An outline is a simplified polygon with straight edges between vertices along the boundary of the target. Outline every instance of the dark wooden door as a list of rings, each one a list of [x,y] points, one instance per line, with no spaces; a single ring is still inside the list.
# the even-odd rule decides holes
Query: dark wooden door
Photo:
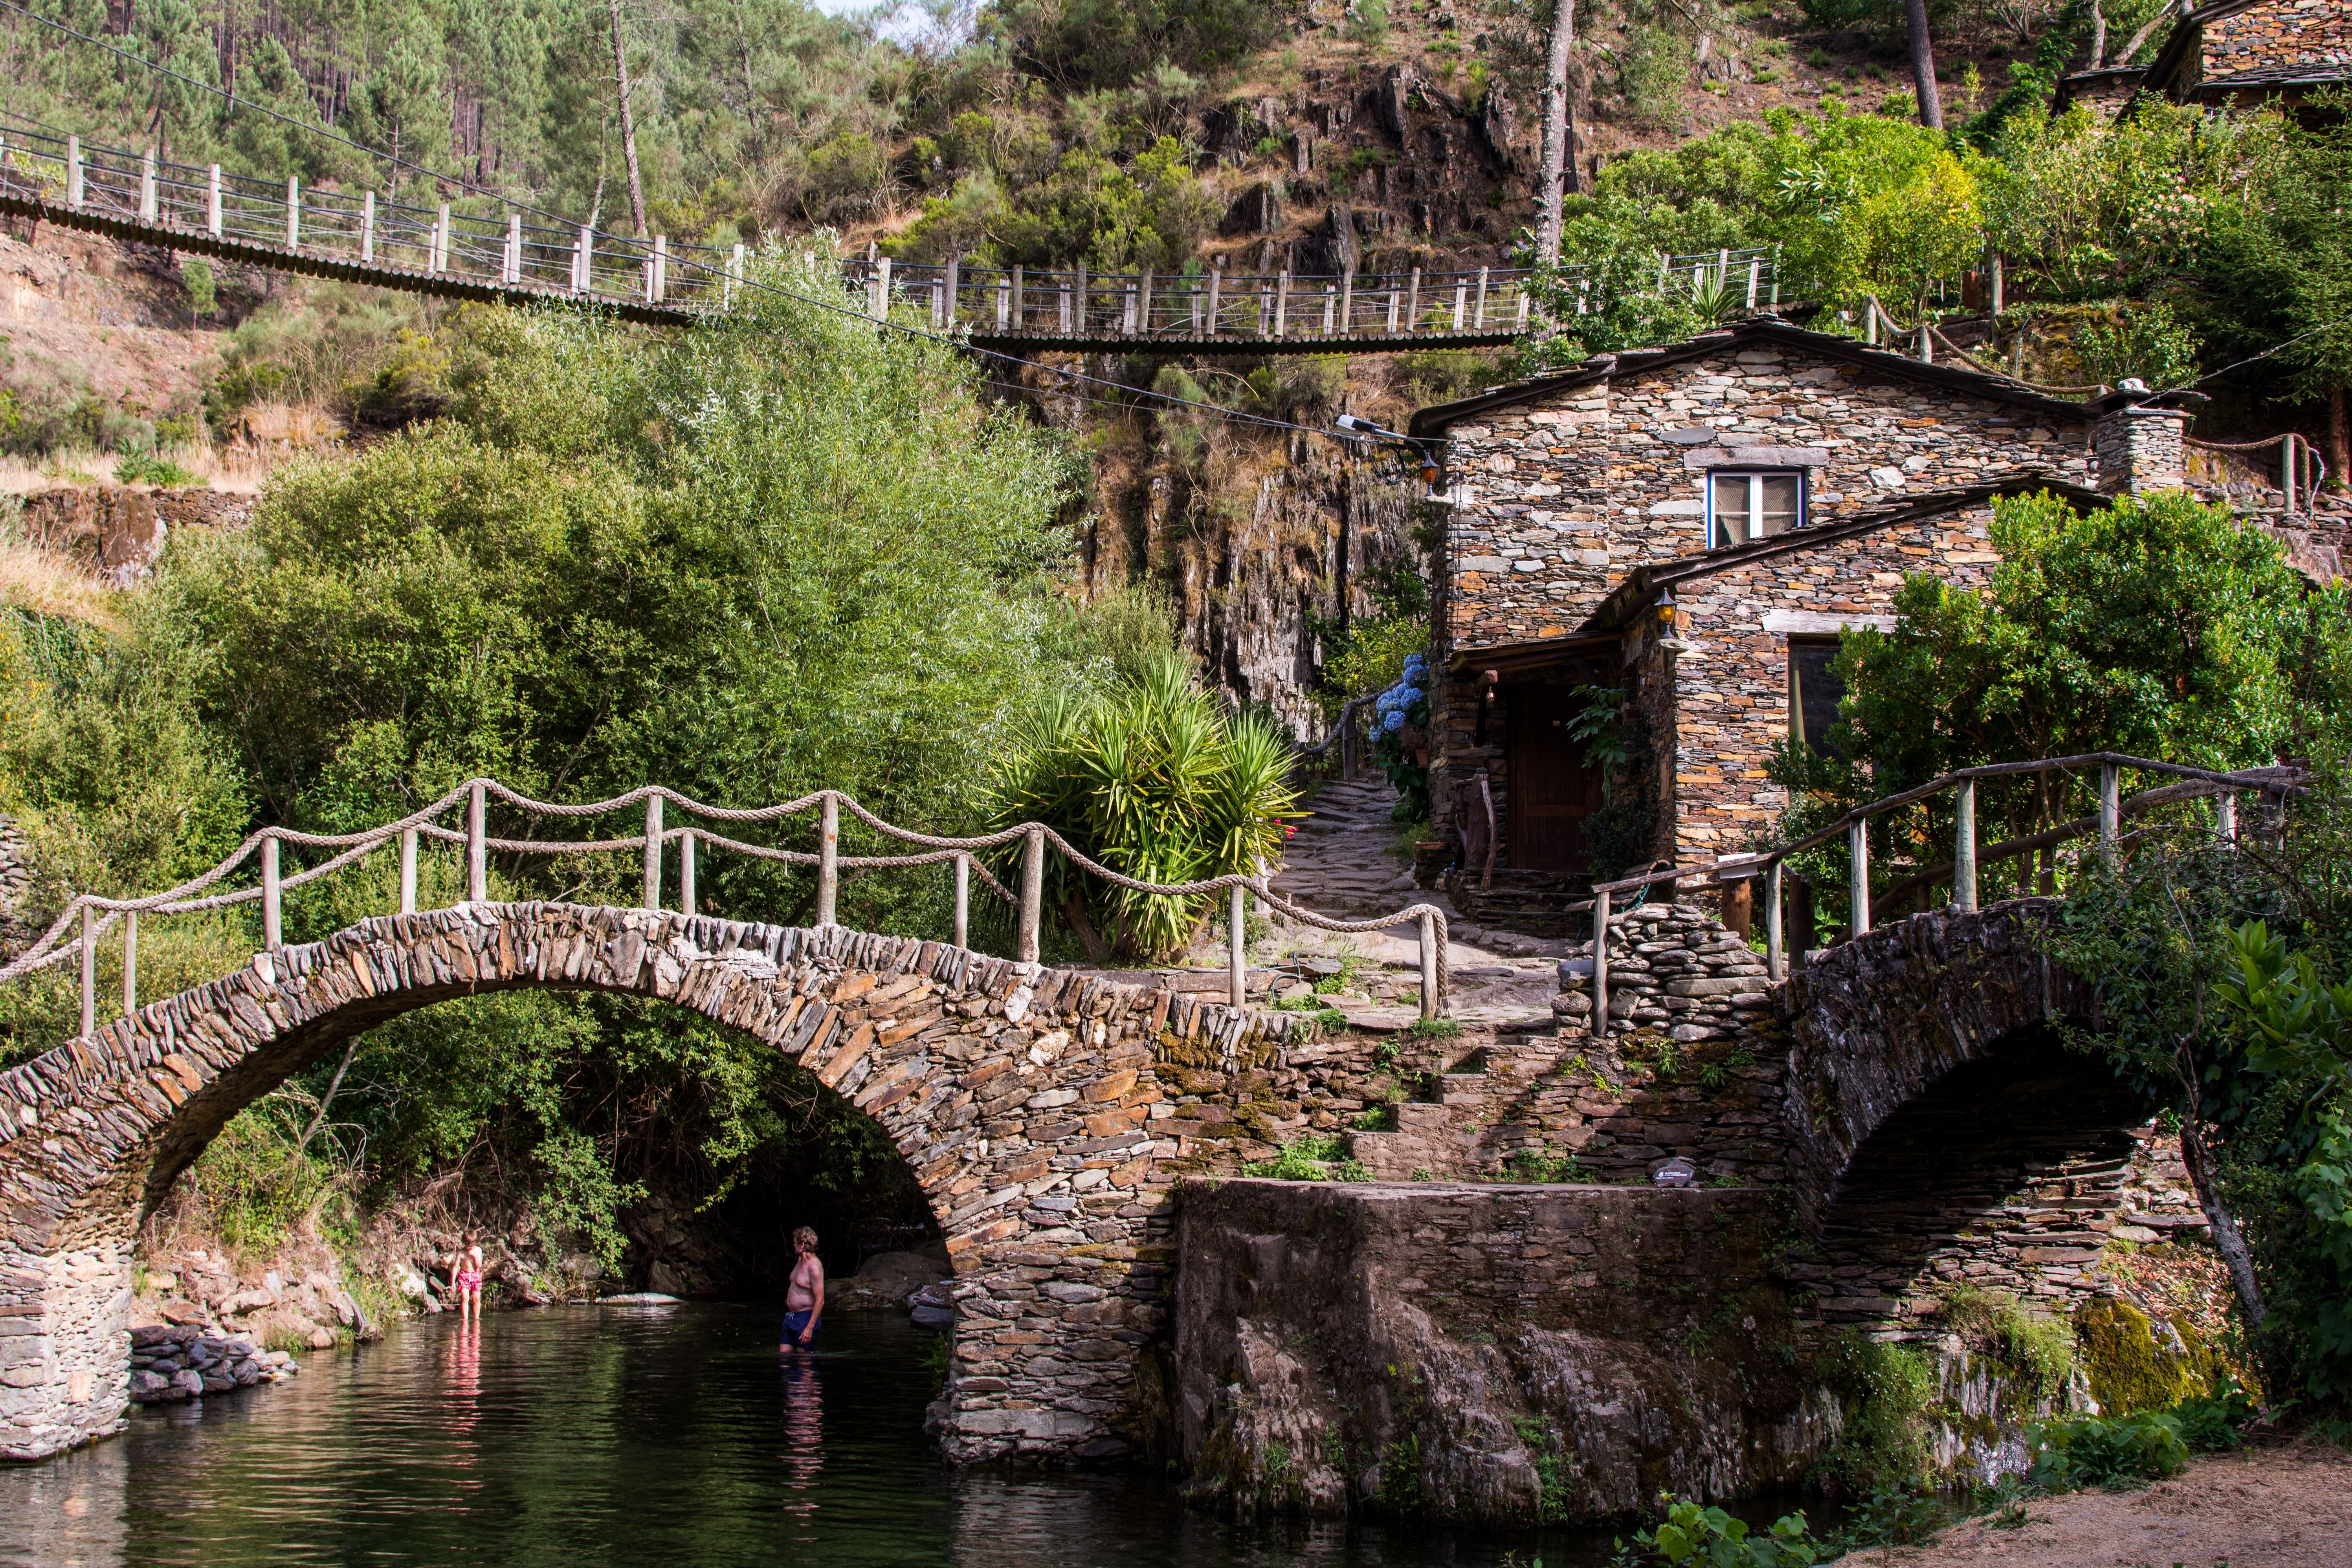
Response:
[[[1508,760],[1507,847],[1511,867],[1565,873],[1590,870],[1591,853],[1582,825],[1602,804],[1601,774],[1585,760],[1585,743],[1570,738],[1568,724],[1580,704],[1568,686],[1517,686],[1508,689]]]

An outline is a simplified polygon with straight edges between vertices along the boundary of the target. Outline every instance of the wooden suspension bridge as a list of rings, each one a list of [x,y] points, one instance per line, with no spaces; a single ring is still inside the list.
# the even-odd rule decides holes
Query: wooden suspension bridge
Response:
[[[281,184],[92,144],[10,117],[0,132],[0,212],[237,264],[475,302],[586,304],[647,325],[691,325],[725,313],[751,288],[747,246],[716,247],[531,224],[517,210],[494,216],[464,210],[482,200],[423,206],[288,177]],[[1526,334],[1537,314],[1528,270],[1492,268],[1326,275],[1227,273],[1220,267],[1172,275],[902,263],[872,255],[840,262],[843,296],[875,319],[957,335],[976,348],[1002,353],[1112,352],[1189,354],[1369,352],[1499,346]],[[1778,304],[1779,280],[1769,251],[1727,250],[1660,258],[1657,288],[1712,291],[1759,309]],[[1589,277],[1578,308],[1591,302]]]

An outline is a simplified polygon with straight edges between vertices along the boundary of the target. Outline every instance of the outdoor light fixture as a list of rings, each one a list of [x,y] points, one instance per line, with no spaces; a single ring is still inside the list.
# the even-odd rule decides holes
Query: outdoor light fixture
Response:
[[[1441,472],[1434,452],[1430,444],[1386,428],[1353,414],[1340,414],[1334,422],[1338,429],[1349,437],[1368,442],[1411,455],[1411,466],[1417,468],[1420,479],[1424,486],[1433,488]]]

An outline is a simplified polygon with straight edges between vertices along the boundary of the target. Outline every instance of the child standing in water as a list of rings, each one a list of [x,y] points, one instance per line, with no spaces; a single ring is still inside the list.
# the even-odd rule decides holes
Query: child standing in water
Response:
[[[823,1267],[817,1257],[818,1237],[812,1227],[802,1226],[793,1232],[793,1240],[797,1256],[788,1283],[782,1328],[779,1348],[781,1353],[811,1348],[822,1312],[824,1283]]]
[[[462,1323],[469,1322],[479,1327],[480,1295],[483,1280],[484,1255],[473,1230],[463,1232],[461,1249],[457,1258],[455,1281]]]

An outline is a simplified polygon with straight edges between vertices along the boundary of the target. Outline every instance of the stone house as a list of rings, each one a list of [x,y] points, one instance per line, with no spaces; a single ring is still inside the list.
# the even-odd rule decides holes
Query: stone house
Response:
[[[2246,109],[2275,99],[2293,106],[2329,88],[2352,85],[2352,8],[2342,0],[2220,0],[2183,10],[2147,67],[2115,66],[2072,74],[2060,83],[2056,107],[2079,100],[2112,108],[2144,94],[2156,94],[2178,102]]]
[[[1736,853],[1773,821],[1784,795],[1765,774],[1776,744],[1825,734],[1840,694],[1830,665],[1842,632],[1892,624],[1893,597],[1909,574],[1928,571],[1967,586],[1983,584],[1996,560],[1988,537],[1993,499],[2050,488],[2089,505],[2117,490],[2179,485],[2188,415],[2133,392],[2068,403],[1964,366],[1924,363],[1765,316],[1670,347],[1596,356],[1582,365],[1418,412],[1409,432],[1440,454],[1429,744],[1433,821],[1449,851],[1425,859],[1460,867],[1455,896],[1475,917],[1548,930],[1594,868]],[[1607,779],[1576,731],[1600,691],[1617,693],[1633,750]]]

